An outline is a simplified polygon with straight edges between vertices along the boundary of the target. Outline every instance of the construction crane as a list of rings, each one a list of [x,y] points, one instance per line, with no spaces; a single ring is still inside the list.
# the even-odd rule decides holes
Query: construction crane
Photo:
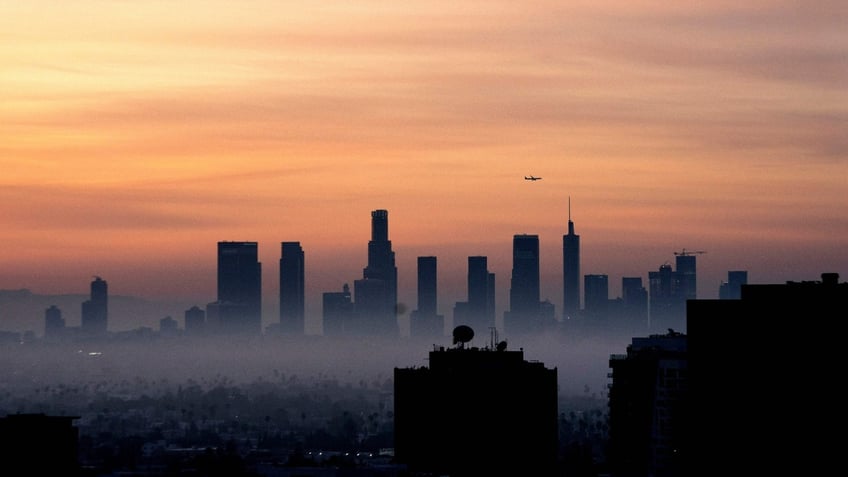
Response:
[[[695,251],[691,251],[685,249],[685,248],[678,252],[674,252],[675,257],[676,256],[685,256],[697,254],[703,254],[707,252],[705,251],[699,251],[701,250]]]

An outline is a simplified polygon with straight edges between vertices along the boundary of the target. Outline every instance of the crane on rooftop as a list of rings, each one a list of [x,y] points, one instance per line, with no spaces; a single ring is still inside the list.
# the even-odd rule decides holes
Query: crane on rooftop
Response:
[[[673,255],[680,256],[685,256],[697,254],[703,254],[707,252],[699,250],[695,251],[688,250],[684,248],[679,252],[675,251]]]

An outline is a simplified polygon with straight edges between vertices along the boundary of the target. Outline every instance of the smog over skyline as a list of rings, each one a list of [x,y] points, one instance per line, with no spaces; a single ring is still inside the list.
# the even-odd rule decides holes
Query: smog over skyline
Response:
[[[845,314],[848,298],[848,1],[547,0],[241,1],[0,0],[0,388],[0,473],[90,477],[112,475],[366,475],[376,477],[497,473],[576,476],[688,475],[705,471],[759,474],[797,462],[807,473],[841,464],[814,419],[775,419],[774,409],[837,411],[836,399],[810,391],[837,372],[839,334],[820,334]]]

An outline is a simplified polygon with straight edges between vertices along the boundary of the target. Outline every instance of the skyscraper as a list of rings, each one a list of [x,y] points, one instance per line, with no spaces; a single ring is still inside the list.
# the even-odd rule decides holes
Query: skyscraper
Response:
[[[218,242],[217,313],[209,313],[215,316],[216,331],[227,333],[246,333],[257,334],[261,333],[261,264],[258,260],[258,242]]]
[[[107,282],[97,275],[90,285],[90,299],[82,303],[81,318],[81,330],[84,335],[89,336],[104,336],[107,332],[108,310],[108,289]]]
[[[735,270],[737,271],[728,271],[728,280],[720,285],[719,292],[719,299],[741,299],[741,286],[747,284],[747,271]]]
[[[574,233],[574,224],[571,218],[570,199],[569,197],[568,216],[568,234],[563,236],[563,322],[571,318],[576,318],[580,311],[580,236]]]
[[[414,338],[439,337],[444,335],[444,321],[443,316],[438,314],[437,303],[437,256],[420,256],[417,260],[417,276],[418,304],[417,309],[413,311],[410,317],[410,335]]]
[[[701,252],[689,252],[685,250],[676,254],[676,270],[678,286],[681,295],[684,300],[693,299],[697,298],[696,262],[695,254]]]
[[[395,265],[395,257],[391,242],[388,238],[388,210],[372,210],[371,239],[368,244],[368,263],[363,272],[363,278],[354,282],[354,304],[356,316],[355,326],[346,329],[346,332],[400,336],[396,313],[397,305],[397,269]]]
[[[52,305],[45,310],[45,329],[44,338],[53,339],[63,336],[66,326],[65,321],[62,317],[62,312],[56,305]]]
[[[584,285],[585,301],[584,312],[588,320],[596,324],[606,319],[608,310],[609,300],[609,290],[608,275],[602,274],[588,274],[584,276]]]
[[[332,336],[336,337],[344,335],[347,327],[349,327],[353,318],[354,310],[349,284],[345,283],[341,292],[324,292],[322,296],[322,334],[325,336]]]
[[[505,331],[509,333],[520,333],[539,332],[541,328],[539,309],[540,305],[540,293],[539,240],[538,235],[519,234],[513,237],[513,262],[510,289],[510,310],[505,314],[504,325]]]
[[[487,256],[469,256],[468,261],[467,290],[468,301],[466,306],[458,308],[461,316],[455,316],[454,325],[463,324],[481,332],[495,326],[495,320],[491,282],[495,276],[487,270]]]
[[[632,332],[644,333],[648,328],[648,292],[644,287],[642,281],[642,277],[622,277],[622,300],[625,329],[632,330]]]
[[[650,329],[656,331],[663,331],[670,328],[678,331],[686,329],[686,301],[697,299],[696,264],[696,254],[706,253],[702,251],[689,251],[685,250],[675,253],[677,270],[673,270],[668,263],[662,265],[657,272],[649,272],[649,291],[650,295],[649,310]]]
[[[670,328],[680,331],[685,324],[685,300],[682,300],[678,290],[675,272],[670,264],[665,263],[656,271],[649,271],[648,275],[649,281],[649,330],[666,330]]]
[[[305,334],[305,259],[304,252],[299,242],[281,242],[281,256],[279,264],[280,282],[280,330],[285,333],[296,334]]]

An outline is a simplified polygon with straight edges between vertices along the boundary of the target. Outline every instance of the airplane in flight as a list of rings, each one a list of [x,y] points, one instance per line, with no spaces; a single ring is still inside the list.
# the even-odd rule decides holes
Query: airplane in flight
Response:
[[[534,181],[540,180],[543,178],[539,177],[537,177],[530,175],[532,176],[525,176],[525,180]]]

